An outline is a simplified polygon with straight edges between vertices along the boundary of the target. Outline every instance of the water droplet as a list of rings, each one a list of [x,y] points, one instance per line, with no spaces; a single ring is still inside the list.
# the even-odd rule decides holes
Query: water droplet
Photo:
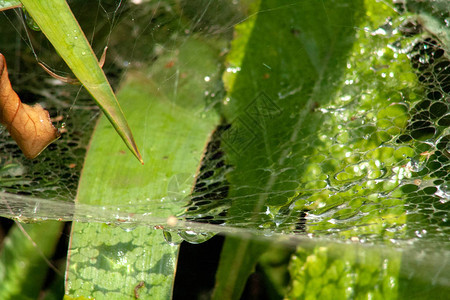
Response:
[[[78,39],[78,37],[76,36],[74,36],[74,39]]]
[[[179,245],[183,240],[183,239],[176,235],[175,236],[169,231],[164,230],[163,233],[164,238],[167,243],[172,246]]]
[[[240,67],[234,67],[236,68],[232,67],[228,67],[226,70],[226,72],[232,73],[236,73],[240,71],[241,70]]]
[[[427,233],[428,232],[424,229],[422,230],[416,230],[415,232],[416,236],[420,238],[424,237]]]
[[[445,203],[449,201],[450,199],[450,184],[448,183],[444,183],[436,187],[439,188],[435,194],[441,198],[440,201],[441,203]]]
[[[263,223],[257,226],[260,228],[263,229],[271,229],[273,228],[275,223],[270,221],[268,222]]]
[[[188,231],[179,231],[178,234],[183,240],[192,244],[197,244],[202,243],[208,240],[216,234],[209,232],[205,232],[197,233],[191,230],[186,230]]]
[[[82,51],[81,55],[84,56],[86,55],[86,52],[84,51]]]
[[[425,166],[425,164],[414,158],[409,162],[407,163],[406,167],[407,167],[413,172],[418,172],[422,171]]]
[[[124,223],[119,223],[119,227],[125,231],[125,232],[129,232],[133,231],[136,227],[136,224]]]

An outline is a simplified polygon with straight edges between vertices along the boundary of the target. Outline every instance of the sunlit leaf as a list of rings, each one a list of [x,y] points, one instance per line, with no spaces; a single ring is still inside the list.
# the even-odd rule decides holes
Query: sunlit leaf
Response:
[[[129,72],[128,79],[118,94],[131,121],[140,135],[145,137],[143,141],[143,154],[148,163],[142,167],[123,156],[124,146],[109,130],[111,126],[105,118],[101,119],[95,131],[86,160],[78,192],[77,203],[95,205],[114,205],[138,213],[146,212],[154,218],[159,217],[163,220],[184,210],[185,198],[191,190],[204,147],[211,132],[219,121],[213,110],[204,115],[204,76],[214,74],[217,53],[204,43],[191,38],[180,45],[178,50],[160,57],[153,65],[150,72]],[[178,246],[169,245],[161,231],[148,227],[127,224],[126,218],[113,221],[114,225],[74,223],[73,228],[71,246],[69,254],[67,293],[72,297],[84,296],[99,299],[134,299],[135,287],[140,299],[166,299],[170,298],[173,283]],[[173,76],[174,70],[166,67],[169,62],[177,62],[178,75]],[[178,84],[177,94],[172,93],[173,82]],[[194,59],[193,53],[200,54]]]
[[[297,146],[296,141],[314,132],[321,124],[321,115],[311,113],[315,107],[329,102],[336,89],[335,85],[341,81],[342,67],[354,40],[355,28],[361,2],[349,1],[319,5],[314,2],[282,1],[262,1],[257,11],[265,11],[236,26],[236,37],[227,61],[228,68],[224,75],[224,83],[228,90],[229,103],[223,106],[226,118],[231,125],[228,135],[224,135],[224,148],[227,153],[227,162],[234,167],[227,178],[230,183],[229,198],[235,198],[228,213],[227,223],[265,224],[258,227],[274,228],[273,215],[279,207],[287,204],[297,185],[303,169],[301,162],[294,160],[293,153],[299,158],[306,154],[310,145]],[[228,238],[225,243],[219,268],[215,293],[217,299],[226,292],[225,298],[237,298],[243,289],[248,275],[265,247],[253,245],[251,241]],[[280,211],[280,218],[289,219],[289,215],[282,216]]]

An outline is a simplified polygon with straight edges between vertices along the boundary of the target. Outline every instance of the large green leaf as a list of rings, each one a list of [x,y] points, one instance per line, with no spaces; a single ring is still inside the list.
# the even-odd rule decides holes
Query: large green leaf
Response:
[[[224,139],[224,148],[227,152],[227,162],[235,168],[227,178],[231,185],[229,196],[234,200],[228,214],[228,224],[245,222],[249,226],[270,222],[270,213],[265,213],[269,207],[284,206],[293,195],[303,168],[300,160],[313,145],[299,145],[295,142],[313,133],[320,126],[321,116],[310,112],[315,108],[328,102],[336,90],[346,58],[354,40],[356,19],[361,10],[361,2],[347,1],[336,3],[327,0],[321,5],[305,1],[274,1],[261,1],[256,16],[237,26],[237,35],[228,58],[229,67],[224,79],[228,92],[229,103],[224,106],[225,115],[231,127]],[[261,244],[250,246],[254,242],[246,240],[237,241],[233,238],[226,241],[221,257],[215,294],[217,299],[225,295],[223,299],[237,299],[242,291],[249,273],[253,268],[264,248]]]
[[[103,117],[99,122],[90,145],[78,191],[77,202],[81,204],[122,206],[133,212],[140,213],[147,212],[150,218],[167,218],[180,212],[193,185],[196,172],[208,137],[218,122],[215,112],[203,113],[205,81],[204,77],[215,73],[217,52],[202,41],[193,37],[179,45],[178,50],[162,56],[156,61],[149,72],[131,72],[117,96],[124,102],[124,109],[131,118],[131,122],[143,138],[143,155],[147,162],[144,166],[138,166],[123,156],[123,146],[110,130],[111,125]],[[115,222],[123,226],[95,224],[74,223],[69,254],[67,292],[72,297],[91,296],[97,299],[133,299],[135,287],[141,299],[168,299],[171,293],[178,247],[167,243],[161,231],[148,227],[127,224],[126,219]],[[177,61],[176,70],[166,67]],[[173,94],[173,84],[178,88]]]
[[[432,39],[428,33],[405,33],[414,21],[398,16],[391,6],[366,0],[364,12],[362,5],[344,6],[340,19],[350,21],[352,14],[365,17],[352,25],[339,23],[339,10],[326,0],[323,6],[299,4],[307,15],[300,17],[296,28],[292,21],[296,18],[285,16],[282,24],[288,23],[297,37],[305,39],[304,53],[290,59],[289,63],[277,68],[276,58],[270,58],[271,48],[263,43],[271,29],[266,29],[259,40],[254,36],[258,28],[258,19],[241,24],[233,47],[241,47],[241,51],[229,54],[230,71],[225,77],[229,99],[225,111],[232,128],[225,138],[228,162],[235,167],[228,178],[231,183],[230,196],[233,201],[226,222],[242,226],[244,212],[247,219],[246,226],[289,231],[308,231],[311,236],[331,236],[356,242],[379,241],[394,243],[407,237],[413,239],[428,233],[439,241],[446,240],[448,197],[438,191],[448,187],[448,153],[444,148],[448,143],[448,91],[448,62],[445,51],[448,27],[437,18],[425,24],[427,29],[438,41]],[[332,261],[334,248],[322,247],[312,251],[302,249],[306,254],[304,259],[293,258],[293,289],[292,298],[348,299],[356,297],[397,298],[402,282],[399,275],[410,262],[392,250],[393,256],[367,251],[362,260],[346,259],[337,263],[346,265],[346,272],[339,271],[339,283],[323,275],[335,272],[335,266],[326,264],[326,260]],[[218,280],[224,290],[228,283],[243,282],[248,271],[241,271],[241,277],[229,267],[231,258],[238,262],[258,252],[234,253],[226,243],[224,249],[230,253],[222,253],[225,262],[219,267]],[[259,9],[258,17],[281,10],[265,6]],[[430,290],[447,291],[446,284],[434,283]],[[309,211],[306,225],[300,223],[301,214]],[[308,22],[308,15],[322,24],[301,25]],[[280,84],[271,86],[272,69]],[[270,26],[282,36],[282,28],[275,28],[272,15]],[[353,37],[353,47],[344,40]],[[281,60],[289,56],[279,50]],[[242,268],[252,268],[250,264],[241,263]],[[285,51],[295,42],[280,48]],[[351,28],[365,28],[350,33]],[[426,186],[425,182],[433,182],[433,187]],[[356,279],[345,282],[351,275]],[[292,75],[284,74],[292,69]]]
[[[250,217],[259,223],[269,220],[269,215],[260,213],[266,210],[268,206],[280,206],[286,204],[289,198],[293,196],[303,171],[303,158],[301,154],[308,154],[315,145],[298,144],[298,141],[314,133],[321,126],[322,114],[313,112],[316,107],[323,106],[331,100],[340,83],[347,56],[354,40],[357,15],[361,13],[361,1],[324,2],[322,6],[308,1],[262,1],[259,9],[260,13],[251,20],[239,26],[237,30],[238,37],[233,43],[233,48],[228,60],[229,69],[239,69],[238,72],[228,72],[223,77],[228,90],[229,103],[223,106],[227,121],[231,123],[231,131],[224,139],[228,162],[236,168],[227,176],[231,184],[230,197],[241,199],[234,202],[229,212],[231,223]],[[241,59],[237,53],[245,53]],[[241,214],[242,210],[247,212],[251,215]]]
[[[65,0],[23,0],[22,3],[33,19],[44,33],[60,55],[65,61],[75,75],[93,97],[112,124],[127,146],[138,159],[143,162],[130,129],[112,89],[107,80],[103,71],[100,67],[90,45]]]

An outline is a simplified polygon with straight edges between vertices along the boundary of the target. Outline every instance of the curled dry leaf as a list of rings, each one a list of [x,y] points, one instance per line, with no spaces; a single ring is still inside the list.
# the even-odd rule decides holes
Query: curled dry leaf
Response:
[[[34,158],[40,154],[50,143],[57,139],[60,135],[58,131],[53,125],[50,118],[49,113],[38,104],[32,106],[22,103],[20,99],[11,86],[9,79],[5,60],[4,56],[0,53],[0,123],[5,126],[14,140],[27,158]]]

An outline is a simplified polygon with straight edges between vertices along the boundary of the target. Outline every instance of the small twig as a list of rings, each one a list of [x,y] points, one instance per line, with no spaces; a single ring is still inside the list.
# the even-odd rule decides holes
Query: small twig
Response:
[[[135,287],[134,290],[134,295],[136,299],[139,299],[140,296],[139,295],[138,290],[144,286],[145,285],[144,281],[139,282]]]
[[[48,74],[54,78],[63,82],[66,83],[75,85],[80,84],[79,80],[68,77],[60,76],[53,72],[41,62],[38,62],[38,63]]]

